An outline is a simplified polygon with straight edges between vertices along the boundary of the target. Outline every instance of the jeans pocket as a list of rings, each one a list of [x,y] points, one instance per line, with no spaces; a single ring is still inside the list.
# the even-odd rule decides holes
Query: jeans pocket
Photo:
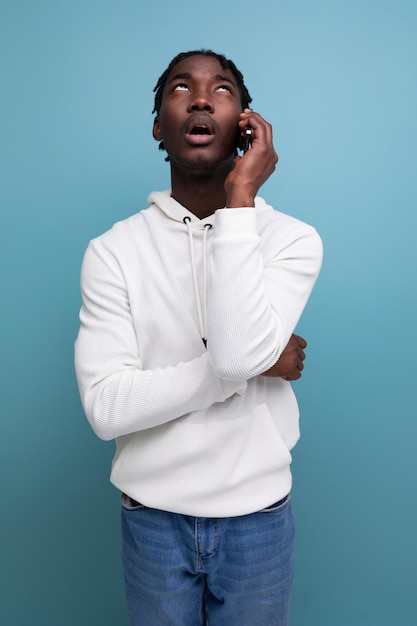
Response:
[[[283,511],[288,508],[291,498],[290,494],[289,493],[286,497],[259,511],[259,513],[263,513],[261,514],[268,513],[274,513]]]
[[[127,495],[124,492],[121,497],[121,502],[123,509],[130,512],[131,511],[136,511],[147,508],[144,505],[131,498]]]

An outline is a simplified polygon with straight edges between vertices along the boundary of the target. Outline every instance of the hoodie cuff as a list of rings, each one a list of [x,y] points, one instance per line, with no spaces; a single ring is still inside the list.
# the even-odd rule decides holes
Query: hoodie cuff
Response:
[[[227,237],[228,238],[237,238],[250,235],[257,235],[257,212],[255,207],[244,207],[240,208],[230,208],[218,209],[215,214],[215,229],[214,231],[216,239]]]

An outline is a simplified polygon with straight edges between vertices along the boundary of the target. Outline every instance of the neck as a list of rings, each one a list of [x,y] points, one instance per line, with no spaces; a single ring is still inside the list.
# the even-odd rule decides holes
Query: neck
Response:
[[[217,172],[191,169],[186,171],[184,168],[179,169],[171,164],[171,179],[172,197],[200,219],[202,219],[212,214],[219,208],[225,207],[226,203],[226,193],[224,185],[225,180],[232,167],[229,162]]]

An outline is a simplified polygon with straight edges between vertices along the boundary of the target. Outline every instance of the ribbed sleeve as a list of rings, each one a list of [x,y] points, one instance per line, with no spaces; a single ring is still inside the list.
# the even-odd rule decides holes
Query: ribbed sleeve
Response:
[[[75,346],[75,367],[83,408],[94,431],[101,438],[106,440],[163,424],[193,411],[203,410],[216,402],[222,402],[236,392],[244,392],[246,382],[236,383],[222,380],[215,374],[207,353],[189,361],[150,370],[143,369],[123,272],[117,259],[98,239],[89,244],[84,258],[81,275],[81,286],[83,302],[80,314],[81,325]],[[176,333],[175,320],[171,321],[168,316],[162,323],[172,325],[172,333]]]
[[[208,349],[214,371],[222,378],[232,380],[250,379],[264,372],[275,364],[294,330],[308,299],[320,269],[322,256],[321,239],[313,228],[295,220],[286,225],[283,232],[279,219],[268,224],[267,238],[277,246],[261,254],[261,240],[256,210],[252,207],[216,210],[212,253],[209,260],[207,327]],[[271,231],[276,228],[276,235]]]

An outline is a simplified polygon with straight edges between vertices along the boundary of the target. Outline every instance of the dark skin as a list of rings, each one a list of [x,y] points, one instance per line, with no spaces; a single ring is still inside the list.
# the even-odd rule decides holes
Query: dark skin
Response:
[[[172,197],[200,219],[213,214],[219,208],[255,207],[255,196],[260,188],[274,171],[279,158],[273,146],[272,127],[259,114],[248,109],[242,110],[240,92],[232,72],[223,68],[216,58],[197,54],[183,60],[173,68],[164,89],[161,107],[154,122],[153,135],[157,141],[163,141],[170,160]],[[303,337],[293,334],[277,362],[262,375],[293,380],[300,378],[305,356],[304,349],[307,345]],[[253,140],[251,149],[242,156],[235,156],[240,136],[248,125],[252,128]]]
[[[303,362],[305,358],[305,354],[304,350],[308,344],[301,336],[293,334],[277,362],[269,369],[265,371],[262,375],[272,377],[279,377],[289,381],[299,379],[304,366]]]

